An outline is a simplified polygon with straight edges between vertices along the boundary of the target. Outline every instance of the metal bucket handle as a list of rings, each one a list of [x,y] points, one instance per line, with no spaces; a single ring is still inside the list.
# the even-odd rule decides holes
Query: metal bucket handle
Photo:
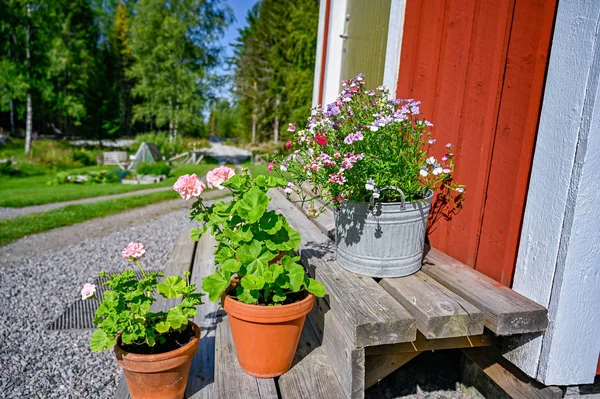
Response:
[[[401,189],[394,186],[388,186],[384,187],[379,190],[380,192],[386,190],[394,190],[401,194],[401,209],[404,210],[405,208],[405,202],[406,202],[404,193]],[[375,198],[373,195],[370,200],[370,207],[374,207]]]

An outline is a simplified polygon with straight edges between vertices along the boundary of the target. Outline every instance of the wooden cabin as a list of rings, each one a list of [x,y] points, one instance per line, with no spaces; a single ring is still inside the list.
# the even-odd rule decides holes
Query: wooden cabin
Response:
[[[591,0],[321,0],[313,105],[331,103],[340,91],[340,81],[363,71],[370,86],[385,84],[396,97],[422,100],[421,112],[434,123],[434,135],[440,143],[453,142],[456,154],[456,181],[468,186],[465,206],[450,222],[441,222],[430,235],[431,245],[549,309],[549,330],[515,339],[503,355],[528,375],[547,385],[589,384],[600,371],[600,193],[600,53],[600,1]]]

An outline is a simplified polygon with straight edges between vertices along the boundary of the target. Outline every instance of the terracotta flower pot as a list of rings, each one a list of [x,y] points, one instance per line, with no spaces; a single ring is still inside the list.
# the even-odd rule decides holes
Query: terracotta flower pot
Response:
[[[157,354],[138,354],[127,352],[120,348],[120,335],[114,348],[118,364],[122,367],[129,390],[132,399],[179,399],[183,398],[187,382],[192,359],[197,351],[200,337],[200,329],[196,324],[190,322],[195,334],[187,344],[177,349],[168,352]]]
[[[294,357],[306,317],[313,307],[315,297],[309,293],[305,299],[295,303],[279,306],[263,306],[246,304],[226,296],[223,306],[228,315],[238,360],[243,370],[251,376],[262,378],[270,378],[282,375],[290,368]]]

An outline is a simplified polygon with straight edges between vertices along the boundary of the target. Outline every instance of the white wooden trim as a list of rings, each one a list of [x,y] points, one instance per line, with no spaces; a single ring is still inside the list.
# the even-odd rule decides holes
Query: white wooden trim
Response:
[[[549,308],[550,327],[545,334],[513,340],[505,357],[531,376],[548,385],[567,385],[591,383],[594,379],[600,348],[600,218],[600,96],[600,2],[596,0],[561,0],[558,7],[546,85],[516,268],[513,284],[514,290]]]
[[[314,107],[320,103],[319,92],[320,94],[320,81],[323,57],[325,56],[323,47],[324,45],[324,39],[326,15],[327,0],[321,0],[319,10],[318,33],[316,49],[316,53],[313,88],[312,107]]]
[[[390,91],[390,95],[395,99],[399,73],[401,52],[406,6],[406,0],[392,0],[390,10],[390,14],[386,50],[385,66],[383,83]]]
[[[339,94],[340,90],[342,56],[344,39],[340,35],[345,34],[347,7],[347,0],[331,0],[330,11],[330,22],[329,27],[326,60],[326,67],[324,83],[324,97],[323,104],[332,103]]]

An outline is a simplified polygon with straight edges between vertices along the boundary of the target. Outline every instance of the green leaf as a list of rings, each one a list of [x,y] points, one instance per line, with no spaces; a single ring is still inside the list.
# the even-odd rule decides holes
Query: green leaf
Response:
[[[157,285],[157,289],[158,293],[169,299],[181,297],[182,291],[186,286],[186,284],[182,277],[178,276],[172,276],[165,279],[164,282]]]
[[[155,327],[155,328],[157,332],[162,334],[167,332],[170,330],[171,326],[169,322],[167,321],[162,321],[158,323],[157,323]]]
[[[235,254],[234,250],[227,246],[222,245],[224,246],[219,246],[215,254],[215,262],[218,264],[224,264],[227,260],[235,258]]]
[[[269,234],[275,234],[279,230],[280,230],[283,225],[283,217],[276,214],[275,211],[269,211],[264,214],[259,221],[260,229],[264,231]]]
[[[311,278],[307,277],[306,278],[305,283],[305,287],[308,292],[316,296],[317,297],[324,297],[325,293],[326,293],[325,286],[321,283]]]
[[[282,302],[286,300],[287,296],[281,289],[277,289],[274,294],[273,297],[273,301],[276,302]]]
[[[305,270],[301,265],[293,263],[287,266],[286,269],[288,273],[290,289],[294,292],[298,292],[301,288],[304,281]]]
[[[284,267],[278,264],[272,264],[274,265],[269,265],[264,269],[262,274],[265,281],[265,282],[270,284],[274,283],[277,279],[284,271]]]
[[[240,270],[241,266],[241,263],[235,259],[229,259],[222,264],[221,269],[221,270],[226,271],[232,274],[236,273]]]
[[[258,258],[259,258],[263,248],[261,244],[258,240],[253,240],[250,244],[246,244],[240,245],[235,254],[240,261],[245,264],[249,263]]]
[[[248,225],[243,227],[233,230],[226,228],[223,231],[223,235],[228,238],[235,242],[247,242],[253,240],[253,234]]]
[[[238,300],[245,303],[252,304],[257,302],[259,298],[259,291],[257,290],[252,290],[246,289],[241,286],[238,286],[236,290],[236,295]]]
[[[209,226],[209,224],[205,224],[201,227],[203,228],[192,228],[191,231],[191,237],[193,241],[198,241],[203,234],[208,230]]]
[[[202,288],[209,296],[209,300],[213,302],[217,302],[221,296],[229,286],[231,282],[230,280],[226,279],[218,273],[213,274],[205,277],[202,281]]]
[[[188,317],[183,313],[181,307],[174,307],[168,311],[167,320],[171,327],[175,329],[179,329],[183,326],[188,324]]]
[[[235,207],[238,215],[251,224],[258,221],[266,211],[269,201],[269,197],[257,187],[255,186],[250,188],[237,203]]]
[[[101,329],[98,329],[93,332],[90,342],[90,347],[93,351],[98,352],[102,352],[105,348],[109,348],[114,345],[114,339],[112,339],[107,335],[105,331]]]
[[[241,284],[245,289],[252,290],[260,290],[264,287],[265,281],[263,277],[255,275],[249,274],[248,274],[241,279]]]
[[[225,187],[238,191],[245,187],[248,180],[248,176],[244,174],[240,175],[235,175],[233,176],[227,181],[222,184]]]

